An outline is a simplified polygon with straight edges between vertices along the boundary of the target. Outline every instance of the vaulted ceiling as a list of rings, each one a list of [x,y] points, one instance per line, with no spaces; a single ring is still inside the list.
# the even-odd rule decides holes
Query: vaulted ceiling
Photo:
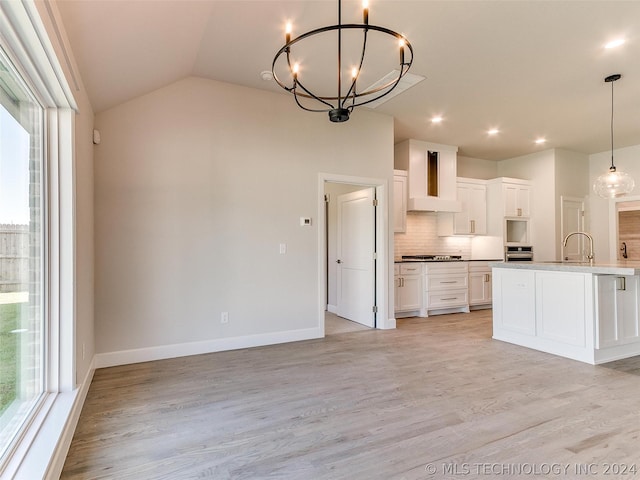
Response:
[[[610,148],[611,87],[603,79],[614,72],[623,76],[614,86],[616,148],[640,143],[640,1],[468,1],[370,0],[370,23],[388,27],[406,35],[414,46],[415,58],[411,72],[427,78],[374,110],[394,116],[396,141],[412,138],[459,146],[461,155],[494,160],[509,158],[549,148],[563,148],[585,153],[603,152]],[[309,1],[231,0],[61,0],[57,3],[94,110],[102,111],[181,79],[193,75],[288,95],[272,81],[264,81],[259,74],[269,69],[274,55],[284,42],[285,21],[293,21],[294,36],[310,29],[336,23],[337,2],[331,0]],[[360,23],[362,18],[361,1],[343,1],[343,23]],[[623,37],[627,43],[615,49],[604,49],[606,42]],[[430,123],[433,115],[443,116],[441,124]],[[491,127],[501,130],[494,136],[486,134]],[[539,137],[547,138],[543,145],[533,143]],[[350,121],[357,123],[357,109]]]

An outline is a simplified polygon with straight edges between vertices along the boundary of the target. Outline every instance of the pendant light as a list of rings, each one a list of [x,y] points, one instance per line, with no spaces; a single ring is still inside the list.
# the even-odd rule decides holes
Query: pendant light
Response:
[[[605,78],[605,82],[611,83],[611,122],[610,126],[611,136],[611,166],[608,171],[600,175],[596,180],[593,187],[595,193],[604,198],[614,198],[626,195],[633,191],[635,183],[632,177],[626,173],[617,170],[614,164],[614,160],[613,153],[614,149],[613,132],[613,83],[621,78],[621,74],[614,74]]]
[[[368,0],[363,0],[362,24],[352,23],[346,24],[342,22],[342,1],[338,0],[338,23],[306,32],[295,38],[291,36],[291,25],[287,24],[285,32],[285,44],[278,51],[273,59],[271,73],[273,78],[280,87],[292,94],[298,106],[304,110],[314,112],[328,112],[330,121],[339,123],[347,121],[355,107],[368,104],[385,96],[395,89],[411,67],[413,60],[413,48],[405,36],[385,27],[370,24]],[[321,36],[329,46],[337,46],[336,56],[337,84],[325,92],[313,91],[309,85],[317,86],[317,82],[301,73],[299,64],[294,57],[304,58],[305,53],[298,53],[297,48],[312,36],[317,42]],[[387,50],[372,53],[367,50],[369,36],[375,34],[379,37],[373,45],[379,49],[383,40],[395,42],[397,50],[396,56],[397,60],[396,67],[390,74],[366,89],[358,90],[358,84],[365,60],[365,51],[369,60],[374,60]],[[352,37],[349,32],[354,33],[361,38],[358,46],[351,44],[352,49],[360,52],[359,59],[348,72],[343,71],[343,35]],[[276,72],[279,65],[286,74],[287,79],[281,79]],[[322,71],[324,67],[316,64],[316,71]],[[307,75],[310,76],[314,68],[310,67]],[[335,33],[335,39],[329,34]]]

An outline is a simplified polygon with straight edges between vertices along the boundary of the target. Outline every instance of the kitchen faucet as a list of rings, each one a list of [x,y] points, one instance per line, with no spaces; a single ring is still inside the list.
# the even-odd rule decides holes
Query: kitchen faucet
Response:
[[[572,232],[567,235],[564,239],[563,243],[563,247],[566,247],[569,238],[574,235],[582,235],[586,236],[589,240],[590,244],[590,248],[589,253],[587,257],[592,265],[594,261],[593,238],[589,233],[583,232],[577,231],[579,232]]]

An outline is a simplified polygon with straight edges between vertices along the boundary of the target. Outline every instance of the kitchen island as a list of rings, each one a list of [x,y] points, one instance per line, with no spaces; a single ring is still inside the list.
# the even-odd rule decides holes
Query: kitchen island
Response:
[[[639,312],[640,290],[640,262],[596,263],[542,262],[503,262],[490,264],[493,272],[493,338],[499,340],[592,364],[599,364],[630,357],[640,355],[640,319]]]

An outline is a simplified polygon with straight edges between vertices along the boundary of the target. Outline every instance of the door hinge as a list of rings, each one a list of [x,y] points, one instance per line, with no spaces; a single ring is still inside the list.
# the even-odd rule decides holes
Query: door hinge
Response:
[[[376,260],[377,260],[377,252],[374,252],[373,255],[373,259]]]
[[[373,199],[373,206],[376,207],[378,206],[378,201],[377,199]]]
[[[330,195],[325,193],[324,198],[325,203],[329,203],[330,201]]]
[[[585,212],[583,209],[581,212],[581,216],[584,217],[585,216]]]
[[[377,313],[378,312],[378,308],[375,304],[372,309],[373,313]]]

